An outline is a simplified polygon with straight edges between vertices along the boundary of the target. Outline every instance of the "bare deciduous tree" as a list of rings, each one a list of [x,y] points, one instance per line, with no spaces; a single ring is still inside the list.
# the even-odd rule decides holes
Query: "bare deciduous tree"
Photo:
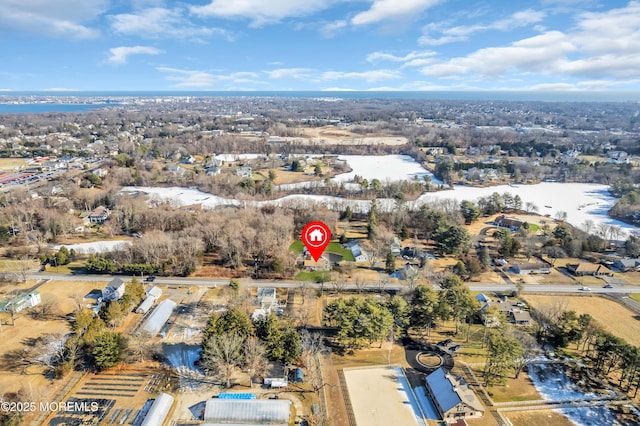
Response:
[[[210,374],[216,375],[220,377],[227,388],[231,387],[231,379],[237,367],[241,366],[243,362],[243,356],[242,356],[244,341],[241,336],[233,333],[223,333],[225,334],[212,335],[204,342],[201,360],[202,367]]]
[[[244,365],[250,377],[250,385],[253,387],[254,380],[263,378],[266,372],[267,368],[266,349],[263,343],[257,338],[252,336],[247,339],[244,345]]]

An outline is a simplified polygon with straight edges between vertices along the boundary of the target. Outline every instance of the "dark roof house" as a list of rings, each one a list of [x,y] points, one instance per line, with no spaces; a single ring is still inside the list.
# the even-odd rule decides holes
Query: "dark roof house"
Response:
[[[455,376],[440,367],[426,377],[426,390],[443,420],[448,423],[454,423],[460,419],[473,418],[478,418],[483,416],[485,409],[473,391],[462,377]]]

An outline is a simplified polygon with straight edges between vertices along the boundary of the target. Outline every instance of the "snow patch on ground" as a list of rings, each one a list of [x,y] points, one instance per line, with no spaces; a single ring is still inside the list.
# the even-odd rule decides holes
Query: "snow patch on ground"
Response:
[[[629,233],[640,232],[640,228],[612,219],[607,215],[607,211],[615,204],[615,198],[608,194],[608,186],[596,184],[576,183],[545,182],[541,184],[512,186],[504,185],[482,188],[466,186],[457,186],[452,190],[425,193],[415,201],[404,203],[409,209],[416,209],[425,204],[444,199],[467,200],[476,200],[481,197],[490,195],[495,192],[501,194],[508,192],[514,196],[519,195],[524,205],[528,202],[535,204],[540,214],[549,214],[552,218],[559,212],[567,212],[567,222],[575,226],[581,227],[587,219],[593,221],[596,229],[600,223],[618,226],[622,229],[621,239],[626,239]],[[314,204],[321,204],[332,210],[343,211],[348,205],[356,213],[367,212],[370,208],[371,202],[367,200],[358,200],[319,195],[295,194],[268,201],[244,201],[216,196],[193,188],[173,187],[166,188],[154,187],[123,187],[122,192],[140,192],[148,194],[153,199],[176,203],[180,205],[201,204],[203,208],[215,208],[223,206],[239,206],[254,205],[260,207],[268,205],[289,206],[303,208],[313,208]],[[380,210],[390,211],[398,207],[395,199],[377,199]]]
[[[67,244],[53,246],[53,250],[59,250],[63,246],[70,250],[74,250],[77,254],[94,254],[114,251],[122,248],[126,245],[132,244],[127,240],[111,240],[109,241],[99,241],[87,243]]]
[[[566,373],[566,366],[557,364],[533,364],[528,366],[528,373],[534,385],[543,398],[548,401],[587,401],[599,398],[601,395],[591,392],[584,392],[570,379]],[[568,408],[557,410],[564,414],[569,420],[579,426],[606,425],[619,425],[614,415],[610,409],[605,406],[593,406],[589,407]]]
[[[344,161],[352,168],[351,172],[338,175],[330,180],[337,183],[353,181],[354,177],[357,175],[369,181],[376,179],[383,183],[387,181],[412,180],[417,179],[423,183],[425,176],[431,176],[431,182],[435,185],[442,183],[420,164],[415,161],[411,156],[405,155],[386,155],[382,156],[366,155],[339,155],[338,160]]]

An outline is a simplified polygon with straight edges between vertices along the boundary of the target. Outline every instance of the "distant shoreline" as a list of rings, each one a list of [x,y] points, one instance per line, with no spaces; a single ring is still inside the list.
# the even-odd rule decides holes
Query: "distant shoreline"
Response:
[[[148,91],[92,90],[88,91],[0,91],[0,102],[7,98],[16,97],[65,98],[71,97],[82,98],[95,97],[99,98],[170,97],[193,97],[200,98],[223,97],[245,97],[307,98],[327,101],[341,99],[395,99],[418,100],[500,101],[511,102],[523,101],[530,102],[640,102],[640,91],[570,91],[566,92],[554,91],[550,92],[526,91],[170,91],[166,90]]]

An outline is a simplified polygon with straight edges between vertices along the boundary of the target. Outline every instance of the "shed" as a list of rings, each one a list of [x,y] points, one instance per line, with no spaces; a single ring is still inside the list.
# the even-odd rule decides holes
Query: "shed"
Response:
[[[241,400],[212,398],[206,401],[204,416],[204,421],[209,422],[225,424],[260,425],[268,425],[285,426],[289,424],[291,401],[285,400]]]
[[[172,396],[165,393],[162,393],[157,396],[155,400],[151,406],[147,414],[141,424],[141,426],[157,426],[162,425],[168,414],[173,404],[174,400]]]
[[[162,290],[159,287],[155,286],[153,286],[153,287],[148,290],[147,289],[146,296],[147,298],[152,297],[156,299],[154,300],[158,300],[161,296],[162,294]]]
[[[293,381],[297,383],[303,382],[304,380],[304,373],[302,368],[299,367],[295,369],[293,375]]]
[[[142,302],[136,309],[135,312],[141,314],[146,314],[153,305],[155,303],[155,299],[151,297],[146,297]]]
[[[163,327],[172,314],[177,304],[173,301],[169,299],[166,299],[158,305],[149,316],[143,324],[141,328],[145,331],[152,335],[157,335]]]

